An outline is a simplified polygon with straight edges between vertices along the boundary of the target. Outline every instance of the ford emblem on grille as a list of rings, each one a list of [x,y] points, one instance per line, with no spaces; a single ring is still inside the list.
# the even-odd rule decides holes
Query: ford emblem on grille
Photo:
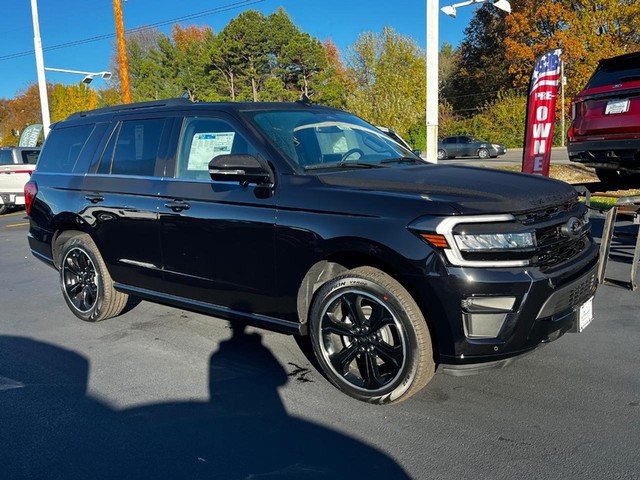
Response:
[[[579,237],[582,233],[584,228],[584,222],[576,217],[571,217],[561,228],[562,234],[570,238],[575,238]]]

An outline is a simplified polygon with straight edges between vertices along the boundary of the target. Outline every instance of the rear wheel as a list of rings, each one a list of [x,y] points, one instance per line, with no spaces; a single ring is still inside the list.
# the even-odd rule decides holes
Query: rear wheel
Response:
[[[448,157],[446,153],[445,150],[439,149],[437,153],[437,156],[438,160],[443,160]]]
[[[309,322],[310,334],[314,353],[326,376],[337,388],[356,399],[372,403],[383,404],[402,401],[414,394],[427,384],[435,372],[435,366],[430,335],[424,318],[415,301],[402,285],[385,273],[372,267],[359,267],[329,281],[317,292],[311,307]]]
[[[7,205],[3,204],[4,205],[0,205],[0,215],[1,215],[7,212],[9,208]]]
[[[79,234],[66,241],[61,250],[60,275],[61,287],[64,299],[71,310],[78,318],[90,322],[96,322],[116,316],[123,310],[127,302],[128,296],[114,289],[112,280],[95,244],[88,234]]]

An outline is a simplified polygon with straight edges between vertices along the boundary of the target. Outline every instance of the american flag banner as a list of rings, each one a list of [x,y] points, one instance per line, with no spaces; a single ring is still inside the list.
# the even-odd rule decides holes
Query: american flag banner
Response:
[[[540,56],[536,63],[532,74],[527,105],[525,131],[525,136],[522,165],[522,172],[548,176],[555,121],[555,110],[561,67],[561,49],[555,49],[547,52]]]

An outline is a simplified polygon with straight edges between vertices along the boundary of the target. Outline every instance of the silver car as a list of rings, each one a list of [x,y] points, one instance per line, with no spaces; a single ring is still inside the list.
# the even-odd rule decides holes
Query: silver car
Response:
[[[440,160],[466,156],[478,157],[483,159],[488,158],[493,158],[506,153],[506,147],[500,144],[496,144],[478,139],[472,136],[450,136],[442,139],[438,144],[438,159]]]

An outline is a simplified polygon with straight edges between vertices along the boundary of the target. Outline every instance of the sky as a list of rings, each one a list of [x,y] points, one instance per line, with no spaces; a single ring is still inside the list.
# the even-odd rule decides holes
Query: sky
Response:
[[[125,30],[156,24],[161,31],[169,33],[172,25],[177,22],[183,25],[211,26],[218,33],[231,19],[248,9],[255,9],[268,16],[282,6],[299,28],[322,41],[330,38],[338,47],[344,58],[345,49],[356,41],[360,33],[366,31],[380,32],[385,26],[393,27],[396,32],[410,36],[424,49],[426,40],[426,0],[321,0],[123,0]],[[115,42],[115,29],[112,0],[39,0],[37,5],[45,67],[92,72],[108,71]],[[0,98],[13,98],[31,84],[37,82],[31,2],[27,0],[5,1],[2,10],[6,20],[0,23]],[[439,18],[440,40],[458,46],[476,7],[458,9],[457,19],[453,19],[441,13]],[[82,80],[82,75],[46,71],[46,81],[73,84]],[[99,89],[109,85],[105,80],[95,79],[92,86]],[[454,2],[441,1],[441,7]]]

